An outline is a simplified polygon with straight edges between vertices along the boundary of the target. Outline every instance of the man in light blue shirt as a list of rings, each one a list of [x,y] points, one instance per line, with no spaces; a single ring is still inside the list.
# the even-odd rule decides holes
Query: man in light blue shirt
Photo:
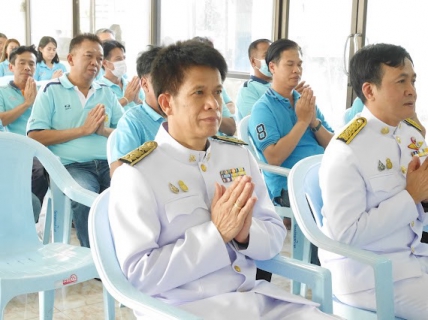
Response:
[[[26,125],[31,113],[31,109],[37,94],[37,89],[35,81],[32,77],[35,71],[36,65],[36,58],[37,52],[33,46],[21,46],[10,53],[10,60],[9,69],[14,74],[14,78],[7,85],[0,87],[0,121],[7,129],[10,132],[22,135],[26,135]],[[33,210],[35,221],[37,221],[40,213],[40,208],[48,188],[48,184],[42,164],[34,157],[32,172],[32,192],[36,197],[33,196]]]
[[[153,91],[150,72],[152,64],[155,59],[157,54],[161,49],[161,47],[151,47],[150,49],[140,54],[137,60],[137,74],[141,81],[141,86],[145,94],[145,98],[144,103],[128,110],[120,120],[116,129],[114,142],[111,148],[111,152],[110,175],[112,176],[114,171],[123,163],[119,159],[146,142],[154,139],[161,123],[164,122],[164,115],[159,106]]]
[[[236,101],[238,112],[238,120],[240,120],[251,113],[252,108],[257,101],[266,91],[271,85],[272,75],[269,71],[266,64],[265,57],[268,49],[271,43],[271,41],[267,39],[258,39],[251,43],[248,49],[248,54],[250,63],[253,70],[253,75],[251,75],[250,79],[245,82],[239,90]]]
[[[116,126],[122,114],[122,109],[116,97],[108,87],[101,85],[94,81],[103,61],[103,51],[100,40],[94,34],[82,34],[75,37],[70,43],[70,51],[67,59],[70,66],[70,72],[49,82],[41,88],[35,101],[27,129],[28,136],[49,147],[52,152],[57,155],[75,180],[85,188],[98,193],[109,187],[110,183],[109,168],[106,159],[106,148],[107,138]],[[89,247],[88,230],[88,220],[89,208],[72,201],[73,218],[77,231],[77,236],[82,246]]]
[[[144,99],[144,95],[140,85],[140,80],[136,75],[129,82],[125,77],[127,71],[125,47],[119,42],[115,40],[103,41],[104,58],[103,65],[104,75],[98,81],[98,82],[107,86],[114,92],[125,111],[139,104],[141,104]]]

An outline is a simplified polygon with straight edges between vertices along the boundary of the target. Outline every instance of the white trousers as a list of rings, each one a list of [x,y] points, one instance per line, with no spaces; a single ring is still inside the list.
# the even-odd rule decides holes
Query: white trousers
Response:
[[[246,292],[242,293],[234,292],[235,293],[223,294],[220,298],[214,297],[189,303],[179,306],[179,308],[183,309],[206,320],[234,320],[238,319],[253,320],[259,319],[270,320],[321,320],[342,319],[333,315],[329,315],[322,312],[314,306],[290,302],[274,299],[265,295],[253,292]]]
[[[400,318],[416,320],[424,320],[428,319],[428,274],[424,273],[421,277],[407,279],[395,282],[394,285],[394,301],[395,315]],[[376,305],[375,290],[373,289],[368,290],[351,294],[341,295],[335,295],[343,303],[353,306],[370,310],[376,310]]]

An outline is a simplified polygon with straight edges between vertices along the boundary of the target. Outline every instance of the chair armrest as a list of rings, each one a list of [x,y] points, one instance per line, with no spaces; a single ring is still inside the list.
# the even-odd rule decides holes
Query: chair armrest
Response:
[[[374,270],[375,286],[377,310],[378,315],[386,316],[384,319],[394,319],[394,310],[390,307],[394,305],[392,292],[393,292],[392,262],[389,259],[368,251],[353,247],[333,240],[328,237],[316,226],[314,221],[303,221],[302,216],[313,219],[311,213],[307,213],[294,216],[305,236],[311,243],[324,250],[353,259],[357,261],[371,266]],[[293,203],[295,199],[291,197],[290,199],[292,210],[297,206]]]
[[[290,279],[302,283],[304,283],[310,286],[312,290],[312,300],[315,302],[320,303],[320,309],[324,312],[332,314],[332,288],[331,275],[330,271],[324,268],[301,261],[278,255],[270,260],[260,261],[262,260],[256,261],[257,267],[264,270]]]
[[[111,295],[126,306],[133,310],[135,310],[147,316],[151,319],[179,319],[200,320],[202,319],[176,307],[169,305],[141,292],[131,285],[125,278],[126,277],[113,279],[112,276],[106,277],[104,275],[100,274],[103,284]],[[114,282],[114,286],[110,280],[110,278]]]
[[[258,161],[259,168],[263,171],[265,171],[277,174],[283,176],[288,177],[289,173],[290,173],[290,169],[279,166],[267,164],[260,161]]]

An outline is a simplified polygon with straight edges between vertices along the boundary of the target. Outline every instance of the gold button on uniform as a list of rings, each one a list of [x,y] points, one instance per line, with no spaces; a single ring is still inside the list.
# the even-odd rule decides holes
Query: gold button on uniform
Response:
[[[414,247],[411,247],[411,252],[414,253],[415,251]]]
[[[384,134],[388,134],[389,132],[389,128],[388,127],[384,127],[381,129],[381,133]]]
[[[241,272],[241,270],[239,266],[234,266],[235,271],[240,272]]]
[[[411,227],[414,227],[415,224],[413,220],[411,223]]]
[[[401,170],[403,174],[406,174],[407,170],[405,166],[401,166]]]
[[[200,166],[202,171],[205,172],[206,172],[207,168],[204,164],[200,164],[202,165]]]
[[[397,142],[400,143],[401,143],[401,138],[397,136],[396,139]]]

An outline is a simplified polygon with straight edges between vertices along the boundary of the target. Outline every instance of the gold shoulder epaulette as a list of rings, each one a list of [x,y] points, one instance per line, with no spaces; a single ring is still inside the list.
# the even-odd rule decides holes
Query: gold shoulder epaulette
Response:
[[[337,139],[342,141],[348,144],[352,141],[363,128],[366,124],[367,122],[366,118],[362,117],[360,117],[355,119],[338,135]]]
[[[147,141],[142,145],[119,159],[120,160],[132,166],[136,164],[148,155],[154,150],[158,147],[157,142],[153,141]]]
[[[422,132],[422,130],[420,126],[417,122],[410,118],[408,118],[403,121],[408,125],[413,127],[420,132]]]
[[[239,139],[233,137],[225,136],[212,136],[213,139],[218,140],[223,142],[232,144],[237,145],[248,145],[247,143]]]

